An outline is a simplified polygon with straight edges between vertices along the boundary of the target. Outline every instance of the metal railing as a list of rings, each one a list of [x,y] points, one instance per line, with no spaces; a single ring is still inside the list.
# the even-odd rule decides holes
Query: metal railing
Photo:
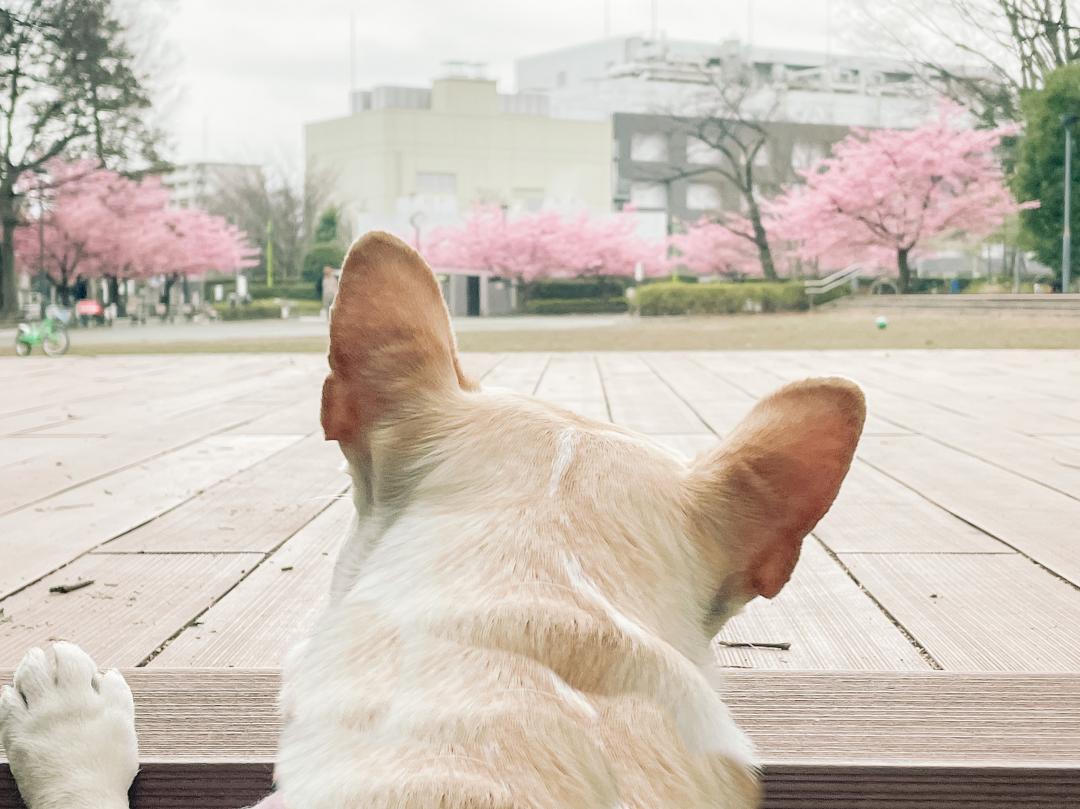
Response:
[[[857,291],[858,280],[863,271],[862,265],[852,264],[821,279],[810,279],[805,281],[804,285],[807,296],[812,306],[819,296],[826,294],[846,284],[850,284],[852,293]]]

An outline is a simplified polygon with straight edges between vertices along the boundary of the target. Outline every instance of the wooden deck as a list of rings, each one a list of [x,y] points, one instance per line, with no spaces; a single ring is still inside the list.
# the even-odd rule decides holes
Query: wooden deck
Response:
[[[905,351],[887,352],[640,353],[467,355],[464,364],[486,384],[531,393],[590,416],[640,429],[689,456],[715,443],[764,394],[787,380],[834,372],[856,379],[868,393],[870,416],[857,461],[834,508],[808,541],[791,585],[773,602],[755,603],[725,629],[715,645],[717,663],[733,677],[807,678],[826,694],[830,676],[847,682],[934,683],[950,672],[973,688],[993,688],[996,682],[1039,684],[1049,675],[1060,693],[1079,692],[1080,646],[1080,351]],[[104,666],[158,669],[166,681],[177,668],[275,668],[320,611],[338,542],[351,509],[338,451],[319,436],[316,405],[325,363],[320,355],[245,355],[0,360],[0,506],[0,669],[12,667],[28,647],[56,638],[77,640]],[[791,768],[803,759],[784,753],[791,741],[775,726],[758,737],[766,760]],[[1080,766],[1080,740],[1070,754],[1018,756],[1022,764]],[[94,584],[66,594],[49,589],[86,580]],[[1062,715],[1080,722],[1075,698]]]

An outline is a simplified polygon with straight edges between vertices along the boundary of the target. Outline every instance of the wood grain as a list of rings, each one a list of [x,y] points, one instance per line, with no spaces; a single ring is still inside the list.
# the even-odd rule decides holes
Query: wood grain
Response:
[[[1080,678],[1074,676],[989,674],[965,675],[936,672],[864,673],[727,672],[723,677],[723,697],[757,745],[765,771],[767,807],[859,807],[863,809],[1042,806],[1068,808],[1080,799]],[[268,788],[278,729],[275,705],[279,674],[274,670],[140,670],[125,672],[135,694],[143,766],[135,791],[135,807],[235,807],[260,798]],[[8,770],[0,764],[0,809],[19,807]]]

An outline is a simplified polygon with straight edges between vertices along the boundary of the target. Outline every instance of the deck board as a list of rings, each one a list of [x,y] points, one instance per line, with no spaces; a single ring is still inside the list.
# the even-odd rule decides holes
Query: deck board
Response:
[[[1024,806],[1070,807],[1080,796],[1080,682],[1075,675],[947,674],[939,672],[878,673],[724,672],[721,693],[758,748],[766,789],[765,809],[1003,809]],[[229,809],[259,800],[269,790],[279,727],[276,703],[280,674],[274,670],[141,669],[125,671],[135,696],[142,765],[135,789],[134,809],[189,806]],[[0,764],[0,809],[20,809],[7,766]],[[0,682],[10,681],[10,672],[0,672]]]
[[[723,628],[714,646],[715,660],[722,667],[787,670],[873,670],[896,671],[931,669],[931,665],[845,572],[833,560],[812,537],[805,544],[791,583],[772,601],[757,599]],[[724,642],[756,644],[789,643],[790,649],[727,647]]]
[[[520,353],[464,355],[463,368],[486,385],[539,396],[585,415],[639,429],[686,458],[707,450],[732,430],[759,397],[792,379],[837,372],[855,379],[866,389],[871,410],[859,458],[831,513],[818,527],[792,583],[774,603],[756,603],[727,629],[741,639],[791,641],[791,651],[722,649],[723,664],[761,669],[915,670],[929,667],[1080,671],[1076,653],[1053,641],[1056,624],[1035,621],[1031,630],[1009,618],[1026,612],[1031,590],[1047,600],[1045,621],[1080,614],[1080,563],[1075,528],[1080,522],[1080,417],[1071,406],[1080,396],[1080,352],[1008,351],[772,351],[766,352]],[[180,575],[192,591],[185,608],[165,613],[150,635],[172,638],[153,665],[278,665],[288,644],[312,619],[331,560],[336,518],[349,510],[346,502],[332,500],[346,485],[335,445],[320,441],[317,404],[327,361],[323,355],[63,358],[49,361],[0,361],[0,379],[20,392],[0,409],[0,505],[14,510],[0,516],[0,596],[67,565],[105,565],[98,557],[130,557],[152,566],[167,555],[243,554],[243,578],[226,594],[214,579]],[[987,625],[1003,632],[1029,632],[1045,646],[1037,655],[1015,637],[986,651],[992,638],[956,600],[948,602],[959,618],[932,626],[920,595],[940,576],[959,594],[968,584],[956,571],[983,572],[999,585],[996,604],[970,597],[966,609],[986,608]],[[62,602],[44,599],[40,621]],[[116,616],[118,632],[133,618]],[[1058,637],[1075,640],[1067,626]]]
[[[106,553],[183,552],[269,552],[309,522],[347,488],[349,480],[343,468],[343,459],[337,444],[325,442],[321,434],[314,434],[257,464],[235,474],[208,488],[198,496],[104,545],[99,550]]]
[[[0,568],[0,594],[6,594],[54,570],[77,556],[145,523],[228,477],[252,465],[296,441],[297,436],[213,436],[175,452],[160,461],[123,470],[0,517],[0,550],[4,563]]]
[[[90,555],[83,557],[3,602],[5,622],[0,627],[0,667],[15,667],[27,649],[60,639],[77,642],[103,667],[130,667],[140,665],[176,632],[232,587],[263,558],[257,554],[186,554]],[[92,579],[93,585],[65,594],[49,593],[50,586]]]
[[[289,649],[309,631],[327,603],[331,576],[338,549],[354,512],[350,499],[335,502],[292,537],[242,582],[200,616],[198,625],[187,627],[149,664],[153,667],[214,667],[218,668],[282,666]]]
[[[1020,555],[922,554],[841,554],[840,558],[859,580],[947,671],[1012,671],[1047,672],[1080,670],[1080,632],[1075,587],[1054,578]]]
[[[924,494],[930,500],[1035,560],[1076,585],[1080,585],[1080,555],[1077,551],[1078,527],[1080,523],[1080,502],[1011,472],[937,443],[923,436],[879,438],[871,436],[864,439],[859,448],[859,456],[876,468]]]

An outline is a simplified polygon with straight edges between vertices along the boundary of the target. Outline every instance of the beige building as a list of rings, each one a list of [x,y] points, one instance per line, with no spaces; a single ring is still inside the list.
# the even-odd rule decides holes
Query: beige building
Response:
[[[604,213],[611,210],[612,137],[610,120],[569,120],[550,117],[546,96],[498,94],[494,80],[453,77],[436,80],[431,88],[381,87],[353,94],[351,115],[305,125],[305,153],[309,165],[335,177],[337,195],[353,219],[354,233],[377,227],[390,229],[406,237],[440,224],[461,221],[477,203],[504,207],[509,213],[546,208]]]

